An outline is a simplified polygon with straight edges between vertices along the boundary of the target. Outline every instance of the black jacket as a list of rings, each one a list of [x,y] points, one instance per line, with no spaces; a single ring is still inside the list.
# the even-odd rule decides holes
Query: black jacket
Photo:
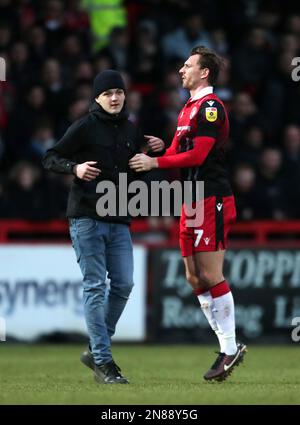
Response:
[[[111,181],[117,186],[116,199],[118,199],[118,189],[119,173],[127,173],[128,182],[133,180],[135,173],[129,169],[128,162],[136,153],[140,152],[144,139],[137,129],[128,119],[128,114],[123,110],[117,115],[108,114],[95,102],[91,108],[89,114],[73,123],[54,147],[48,150],[43,160],[43,164],[46,169],[59,173],[72,173],[74,165],[90,161],[97,161],[97,167],[102,171],[94,181],[88,182],[75,177],[70,191],[67,210],[67,218],[84,216],[111,222],[130,223],[130,216],[113,216],[100,217],[96,211],[96,203],[102,194],[96,193],[96,187],[99,182],[105,180]]]

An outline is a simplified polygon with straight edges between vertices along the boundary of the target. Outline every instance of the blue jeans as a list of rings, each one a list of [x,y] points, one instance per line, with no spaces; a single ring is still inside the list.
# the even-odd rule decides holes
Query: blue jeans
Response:
[[[125,224],[110,223],[86,217],[69,219],[72,244],[83,276],[83,290],[84,312],[90,339],[90,344],[94,359],[96,364],[108,363],[112,360],[111,347],[111,337],[115,332],[116,325],[124,309],[133,286],[133,250],[129,227]],[[106,283],[106,272],[110,280],[110,288],[108,289]]]

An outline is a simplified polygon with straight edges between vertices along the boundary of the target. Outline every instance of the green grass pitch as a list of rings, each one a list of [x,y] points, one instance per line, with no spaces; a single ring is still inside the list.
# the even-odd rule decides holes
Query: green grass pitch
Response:
[[[160,405],[199,404],[300,404],[300,383],[299,348],[296,343],[292,346],[249,346],[244,363],[235,369],[231,377],[223,383],[208,383],[203,380],[202,376],[216,357],[213,347],[176,345],[166,346],[128,345],[113,345],[113,352],[116,362],[121,365],[123,374],[130,379],[130,385],[99,385],[94,380],[91,371],[79,362],[79,356],[84,347],[77,345],[24,345],[0,343],[0,404],[91,404],[106,405],[155,404]]]

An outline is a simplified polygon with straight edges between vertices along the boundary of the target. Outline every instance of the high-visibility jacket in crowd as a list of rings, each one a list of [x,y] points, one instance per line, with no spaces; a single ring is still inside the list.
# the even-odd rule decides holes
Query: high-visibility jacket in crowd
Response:
[[[85,10],[89,13],[90,18],[91,28],[94,36],[94,40],[93,51],[106,46],[112,29],[117,26],[123,27],[127,25],[127,19],[126,10],[123,6],[123,0],[82,0],[82,5]]]

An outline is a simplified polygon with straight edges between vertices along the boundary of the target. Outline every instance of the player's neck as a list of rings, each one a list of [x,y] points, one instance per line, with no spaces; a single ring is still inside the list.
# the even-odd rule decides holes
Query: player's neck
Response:
[[[196,88],[192,90],[190,90],[190,95],[192,99],[196,94],[197,93],[201,90],[205,88],[211,86],[207,83],[207,82],[200,85]]]

